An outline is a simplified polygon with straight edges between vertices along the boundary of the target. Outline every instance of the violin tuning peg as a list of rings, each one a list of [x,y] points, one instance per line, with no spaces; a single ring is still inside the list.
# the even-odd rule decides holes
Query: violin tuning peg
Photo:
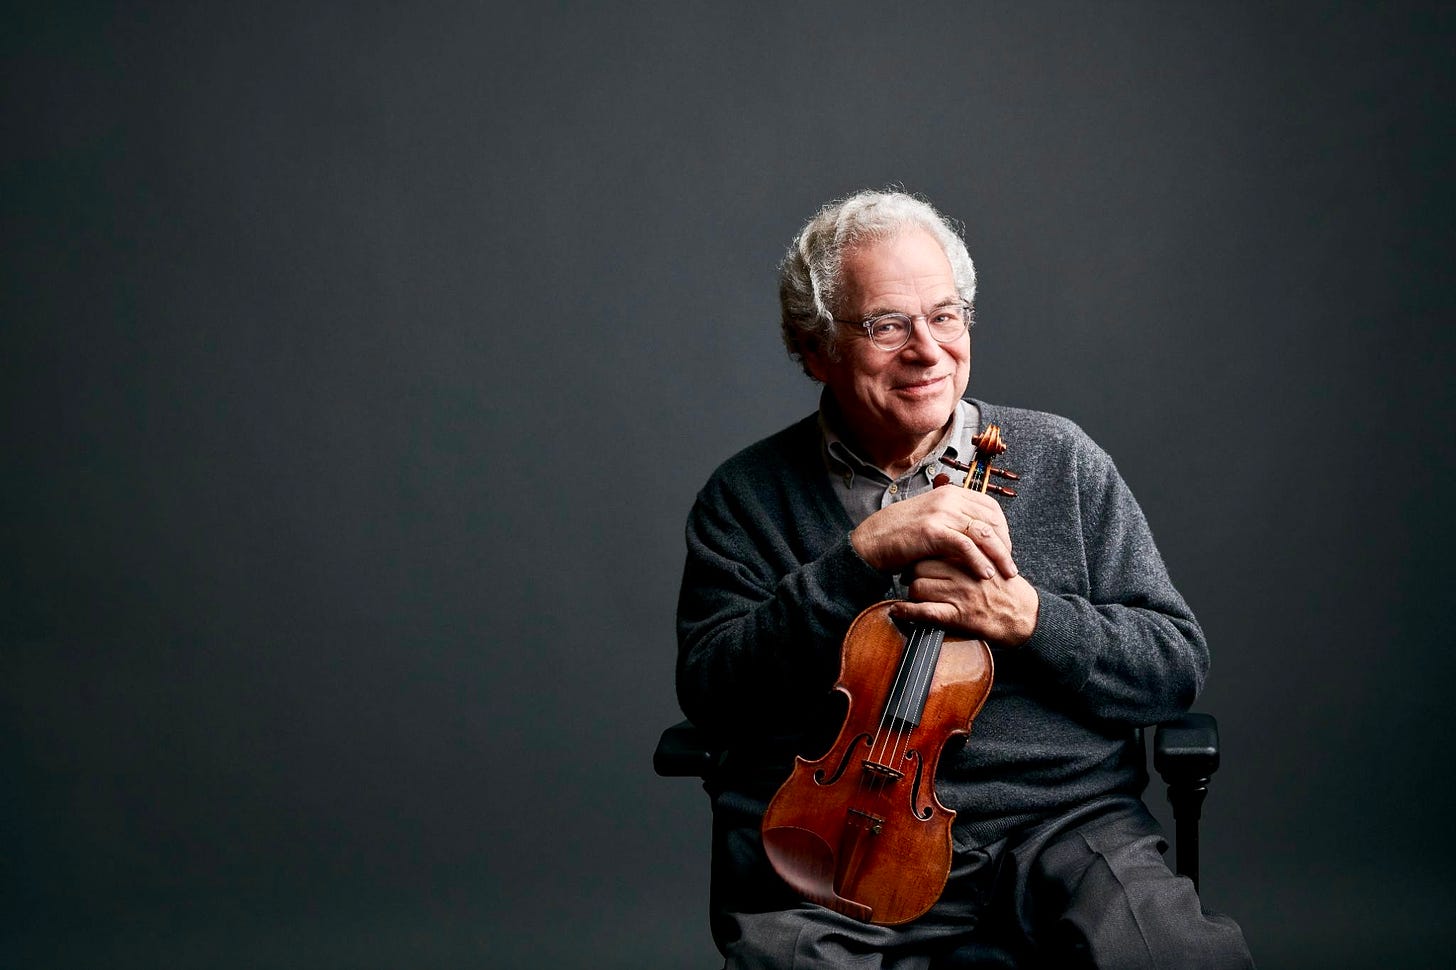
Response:
[[[1010,488],[993,484],[988,484],[985,491],[1002,495],[1008,498],[1016,498],[1017,492]]]
[[[933,479],[933,487],[938,488],[948,485],[950,481],[949,476],[944,473],[939,473]]]
[[[992,474],[1012,480],[1019,480],[1020,475],[1007,469],[992,467],[990,470]]]

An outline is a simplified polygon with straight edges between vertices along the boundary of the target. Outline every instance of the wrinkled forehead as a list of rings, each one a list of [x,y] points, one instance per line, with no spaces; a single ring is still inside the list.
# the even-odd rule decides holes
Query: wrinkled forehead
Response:
[[[959,300],[952,266],[939,241],[920,227],[909,227],[893,235],[863,240],[845,251],[841,261],[841,286],[838,300],[840,313],[852,316],[865,316],[894,311],[918,313]]]

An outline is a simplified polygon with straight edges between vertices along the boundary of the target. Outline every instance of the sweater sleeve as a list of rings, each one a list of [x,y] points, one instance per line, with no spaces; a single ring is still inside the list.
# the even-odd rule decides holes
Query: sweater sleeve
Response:
[[[734,487],[718,475],[699,494],[686,526],[687,553],[677,613],[678,639],[677,686],[680,705],[691,721],[724,737],[751,740],[792,737],[808,729],[814,712],[820,711],[838,673],[841,638],[861,609],[886,597],[891,580],[861,560],[848,542],[848,529],[838,536],[828,532],[818,541],[806,540],[803,522],[792,537],[787,533],[783,511],[761,502],[752,488]],[[808,553],[794,548],[808,542]]]
[[[1073,713],[1103,721],[1137,725],[1155,724],[1186,711],[1201,689],[1210,660],[1203,632],[1185,601],[1173,586],[1142,511],[1109,457],[1080,432],[1074,468],[1085,571],[1079,590],[1038,588],[1040,604],[1036,631],[1020,650],[1051,684],[1061,704]]]

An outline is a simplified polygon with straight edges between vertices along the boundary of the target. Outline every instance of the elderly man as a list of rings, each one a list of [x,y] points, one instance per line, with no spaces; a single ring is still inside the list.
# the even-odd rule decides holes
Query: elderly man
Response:
[[[823,208],[801,231],[781,266],[782,328],[788,351],[823,388],[819,412],[729,458],[702,488],[686,525],[688,551],[679,604],[678,692],[686,716],[730,746],[727,769],[714,786],[713,930],[729,967],[925,967],[934,955],[967,942],[986,940],[1035,965],[1170,968],[1252,966],[1241,931],[1230,919],[1204,913],[1190,882],[1167,870],[1158,826],[1138,797],[1148,781],[1133,730],[1184,712],[1199,691],[1209,660],[1202,631],[1165,570],[1143,515],[1110,459],[1073,423],[1051,415],[968,399],[975,270],[957,230],[927,203],[900,193],[865,192]],[[765,808],[797,753],[817,757],[833,739],[844,715],[833,691],[843,637],[857,613],[891,597],[896,616],[986,641],[995,652],[995,685],[968,739],[951,741],[940,761],[935,793],[956,814],[951,873],[939,901],[921,918],[893,927],[862,922],[798,898],[767,864],[759,829]],[[1010,449],[1004,463],[1020,472],[1019,497],[1007,505],[974,490],[931,487],[936,474],[973,451],[972,437],[989,424],[999,425]],[[899,658],[884,658],[888,678]]]

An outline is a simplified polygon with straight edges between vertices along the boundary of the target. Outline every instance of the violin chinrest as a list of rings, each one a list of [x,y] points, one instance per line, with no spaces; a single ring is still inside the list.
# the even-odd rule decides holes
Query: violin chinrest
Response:
[[[873,914],[871,907],[840,896],[834,889],[835,854],[829,845],[815,832],[795,826],[778,826],[763,830],[764,847],[780,875],[792,888],[808,900],[864,922],[870,922]]]

